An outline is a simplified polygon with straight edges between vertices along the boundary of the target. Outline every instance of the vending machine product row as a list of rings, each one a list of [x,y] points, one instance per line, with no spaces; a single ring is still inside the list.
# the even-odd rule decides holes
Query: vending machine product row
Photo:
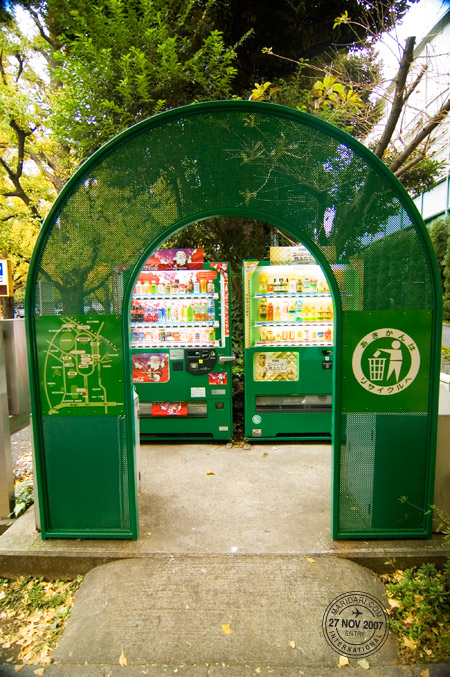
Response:
[[[229,440],[232,435],[232,387],[231,366],[232,362],[229,309],[229,268],[227,263],[197,263],[197,269],[167,269],[166,264],[159,269],[149,269],[145,266],[139,277],[134,290],[131,309],[131,339],[133,370],[133,380],[139,399],[140,436],[142,440],[159,439],[206,439]],[[175,254],[184,261],[179,250]],[[172,250],[163,250],[165,255]]]
[[[272,264],[268,261],[248,261],[244,262],[245,332],[245,437],[250,440],[327,440],[331,439],[333,340],[334,321],[332,297],[324,274],[307,250],[301,247],[305,261],[286,264]],[[271,248],[271,260],[279,250],[292,248]]]

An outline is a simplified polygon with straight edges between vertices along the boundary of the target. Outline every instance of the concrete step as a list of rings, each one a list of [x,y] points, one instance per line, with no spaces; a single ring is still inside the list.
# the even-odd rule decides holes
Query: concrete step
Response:
[[[399,665],[395,640],[386,633],[363,630],[363,623],[374,616],[373,598],[385,605],[384,587],[377,576],[365,568],[340,558],[313,558],[289,556],[250,556],[243,558],[227,554],[221,557],[198,557],[175,556],[165,562],[130,560],[100,566],[89,572],[76,595],[74,609],[54,655],[55,662],[64,665],[101,664],[118,665],[122,651],[129,667],[151,665],[229,667],[229,675],[250,674],[258,668],[266,675],[271,670],[297,670],[288,674],[300,674],[303,669],[338,669],[339,653],[352,653],[352,665],[362,670],[357,661],[365,657],[372,671]],[[343,594],[338,612],[334,607],[329,617],[354,619],[359,610],[360,630],[340,629],[337,634],[328,628],[326,640],[323,619],[328,606]],[[356,627],[353,619],[347,626]]]

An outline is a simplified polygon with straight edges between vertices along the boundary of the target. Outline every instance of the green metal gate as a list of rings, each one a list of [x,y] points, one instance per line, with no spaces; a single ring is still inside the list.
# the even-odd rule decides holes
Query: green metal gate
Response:
[[[128,325],[131,290],[145,257],[171,234],[187,224],[213,216],[252,217],[279,227],[307,246],[323,266],[336,301],[336,334],[333,436],[333,538],[430,537],[437,415],[441,305],[437,267],[423,222],[413,204],[397,180],[370,151],[338,129],[306,114],[268,103],[229,101],[191,105],[154,116],[121,134],[95,153],[74,175],[56,201],[44,225],[33,256],[27,291],[27,321],[37,479],[43,537],[136,538],[138,533],[134,457],[133,412]],[[116,286],[117,270],[131,269],[126,290]]]

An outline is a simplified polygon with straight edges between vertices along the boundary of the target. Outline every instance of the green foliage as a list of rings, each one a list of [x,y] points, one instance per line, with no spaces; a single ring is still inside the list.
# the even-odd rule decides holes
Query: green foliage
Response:
[[[234,48],[224,46],[221,32],[211,28],[210,13],[214,0],[207,2],[200,13],[196,0],[140,0],[130,3],[119,0],[105,0],[101,3],[86,3],[72,10],[66,18],[65,34],[60,36],[65,48],[55,55],[59,65],[54,76],[61,83],[54,96],[52,124],[61,141],[77,149],[83,159],[118,132],[155,113],[195,101],[229,98],[232,93],[231,84],[237,71],[234,65],[236,54]]]
[[[15,499],[14,516],[18,517],[25,512],[28,507],[33,504],[34,500],[33,489],[33,476],[27,473],[23,473],[15,479]]]
[[[22,35],[18,27],[12,23],[0,29],[0,220],[2,224],[0,231],[0,257],[10,259],[13,264],[14,291],[24,289],[30,258],[41,222],[71,169],[70,161],[48,133],[48,124],[50,105],[48,82],[36,71],[34,61],[36,48],[41,39],[31,40]]]
[[[441,176],[442,172],[446,165],[446,161],[439,161],[427,156],[423,157],[423,149],[419,148],[410,155],[408,159],[408,166],[411,162],[411,166],[404,171],[398,174],[398,178],[409,193],[414,197],[434,187]],[[383,160],[388,166],[397,159],[398,152],[386,151],[383,157]]]
[[[273,83],[267,82],[263,85],[257,85],[249,97],[254,100],[266,100],[297,108],[321,118],[343,129],[362,141],[379,121],[383,111],[383,104],[372,96],[374,88],[381,78],[381,67],[373,48],[367,46],[365,50],[348,54],[335,54],[331,64],[322,59],[316,59],[312,61],[288,59],[297,65],[295,71],[287,77],[278,79]],[[272,48],[264,48],[264,53],[274,57],[285,59],[273,52]]]
[[[442,283],[442,287],[444,290],[445,278],[444,274],[445,264],[445,260],[450,232],[450,217],[436,219],[433,222],[429,230],[430,237],[437,259]]]
[[[444,259],[443,275],[444,281],[443,312],[444,320],[450,320],[450,217],[441,220],[447,229],[448,234],[447,241],[447,247]],[[439,228],[442,231],[441,225]],[[440,267],[441,269],[441,263],[439,263]]]
[[[440,520],[449,554],[446,564],[442,570],[438,569],[435,564],[429,563],[403,571],[398,570],[394,574],[383,576],[391,609],[390,629],[398,635],[400,647],[403,657],[408,661],[426,661],[447,663],[450,659],[450,517],[439,510],[434,510]]]

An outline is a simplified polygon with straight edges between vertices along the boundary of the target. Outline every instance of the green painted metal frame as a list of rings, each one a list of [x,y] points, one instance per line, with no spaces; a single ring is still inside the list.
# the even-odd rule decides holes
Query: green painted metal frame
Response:
[[[426,228],[414,203],[396,178],[376,156],[351,136],[321,120],[304,113],[266,102],[223,101],[195,104],[171,110],[143,121],[115,137],[101,148],[79,168],[58,197],[48,215],[38,238],[30,266],[25,304],[33,430],[36,450],[42,447],[42,428],[39,421],[40,414],[38,373],[36,367],[36,339],[33,303],[39,263],[52,228],[62,208],[78,187],[80,179],[92,168],[98,166],[111,151],[116,150],[146,129],[156,128],[180,116],[187,117],[209,112],[231,110],[263,113],[291,120],[315,129],[341,142],[351,149],[371,167],[377,170],[391,187],[410,217],[422,242],[431,276],[434,299],[433,326],[433,340],[431,348],[431,377],[433,381],[430,391],[431,424],[429,428],[429,443],[431,450],[436,447],[440,360],[440,342],[442,323],[442,302],[438,267]],[[130,310],[132,289],[148,254],[159,248],[166,238],[193,222],[219,216],[247,217],[268,222],[285,231],[308,248],[321,265],[328,280],[335,304],[336,343],[333,388],[333,453],[332,538],[368,538],[366,533],[347,533],[340,531],[338,521],[340,464],[336,447],[341,440],[340,417],[340,398],[342,339],[342,309],[339,290],[330,266],[318,247],[302,233],[301,228],[295,229],[282,220],[255,209],[228,208],[199,211],[173,223],[171,227],[147,244],[145,252],[135,264],[126,287],[122,310],[122,334],[124,355],[127,355],[128,369],[124,370],[126,395],[125,404],[127,418],[133,421],[133,410],[128,319]],[[49,536],[46,526],[48,522],[46,495],[47,489],[43,462],[38,451],[36,455],[36,469],[40,516],[43,539]],[[426,480],[427,494],[432,501],[434,484],[435,458],[432,453]],[[404,532],[404,537],[430,537],[432,514],[425,516],[425,530]],[[133,517],[130,534],[105,534],[109,538],[137,538],[138,525]],[[385,530],[372,537],[377,538],[402,537],[398,530]],[[129,474],[129,488],[131,496],[135,495],[134,468]],[[127,427],[127,441],[132,446],[133,424]],[[51,536],[71,536],[66,530],[63,535],[52,532]],[[90,536],[98,539],[102,535],[95,532]],[[72,537],[80,537],[75,532]]]

